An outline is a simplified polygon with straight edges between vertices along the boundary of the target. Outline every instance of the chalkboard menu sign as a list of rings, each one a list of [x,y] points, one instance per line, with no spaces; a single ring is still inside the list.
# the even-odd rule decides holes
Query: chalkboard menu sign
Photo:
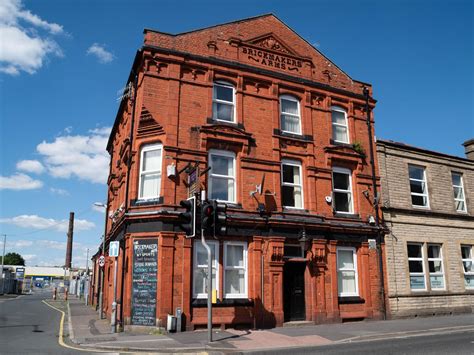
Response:
[[[157,261],[158,247],[156,239],[139,239],[133,241],[133,268],[132,291],[132,324],[137,325],[156,326],[156,303],[157,281]]]

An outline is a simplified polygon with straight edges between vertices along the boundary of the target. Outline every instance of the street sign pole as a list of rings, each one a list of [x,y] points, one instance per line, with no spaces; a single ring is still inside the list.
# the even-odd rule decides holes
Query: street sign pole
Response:
[[[117,279],[118,261],[118,257],[116,257],[114,263],[115,261],[114,274],[114,291],[112,307],[111,324],[111,329],[112,333],[116,333],[116,328],[117,318],[116,320],[117,314],[117,304],[116,300],[117,288]]]
[[[103,310],[103,297],[104,277],[104,271],[105,266],[104,266],[100,268],[101,272],[100,273],[100,283],[99,302],[99,311],[100,319],[104,319]],[[105,254],[105,235],[104,233],[102,240],[102,256],[106,255]]]
[[[109,257],[114,257],[114,264],[115,262],[114,269],[114,289],[112,306],[111,323],[111,330],[112,334],[117,332],[116,326],[117,322],[117,304],[116,300],[117,290],[117,277],[118,267],[119,245],[119,241],[109,242]]]

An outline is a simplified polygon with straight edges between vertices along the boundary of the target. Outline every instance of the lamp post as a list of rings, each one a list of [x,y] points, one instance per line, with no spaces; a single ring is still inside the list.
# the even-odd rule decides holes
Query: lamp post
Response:
[[[100,319],[104,319],[105,318],[103,314],[103,299],[104,277],[104,267],[99,267],[99,277],[100,279],[99,284],[100,282],[99,297],[98,301],[99,307],[99,311]],[[100,255],[105,255],[105,246],[106,232],[105,230],[102,236],[102,254]],[[107,206],[104,204],[99,202],[95,202],[93,206],[102,207],[107,211]]]

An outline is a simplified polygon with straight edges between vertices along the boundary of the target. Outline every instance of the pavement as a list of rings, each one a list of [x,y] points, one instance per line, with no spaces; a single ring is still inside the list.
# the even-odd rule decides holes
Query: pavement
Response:
[[[68,317],[67,326],[70,340],[77,346],[83,349],[98,349],[121,352],[127,351],[140,352],[169,353],[239,353],[274,351],[320,347],[325,350],[330,345],[350,344],[388,339],[423,337],[438,335],[474,332],[474,315],[472,314],[381,321],[366,321],[345,323],[297,326],[277,328],[266,330],[237,330],[213,331],[213,343],[207,343],[207,331],[201,331],[161,334],[153,327],[148,334],[127,332],[117,333],[111,333],[110,321],[99,319],[98,314],[93,308],[84,305],[84,301],[70,296],[68,304]]]

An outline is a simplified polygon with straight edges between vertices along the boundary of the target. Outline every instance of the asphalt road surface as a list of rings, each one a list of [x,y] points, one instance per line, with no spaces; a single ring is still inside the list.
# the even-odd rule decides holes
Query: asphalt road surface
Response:
[[[294,355],[305,354],[319,354],[324,355],[347,354],[423,354],[431,355],[464,354],[474,355],[474,332],[469,332],[439,335],[424,336],[396,339],[391,339],[354,343],[302,348],[251,352],[251,354],[290,354]]]
[[[83,352],[65,348],[59,345],[58,340],[59,326],[61,317],[61,313],[45,305],[42,300],[51,296],[51,293],[38,292],[31,295],[24,295],[14,299],[0,298],[0,354],[86,354]]]

